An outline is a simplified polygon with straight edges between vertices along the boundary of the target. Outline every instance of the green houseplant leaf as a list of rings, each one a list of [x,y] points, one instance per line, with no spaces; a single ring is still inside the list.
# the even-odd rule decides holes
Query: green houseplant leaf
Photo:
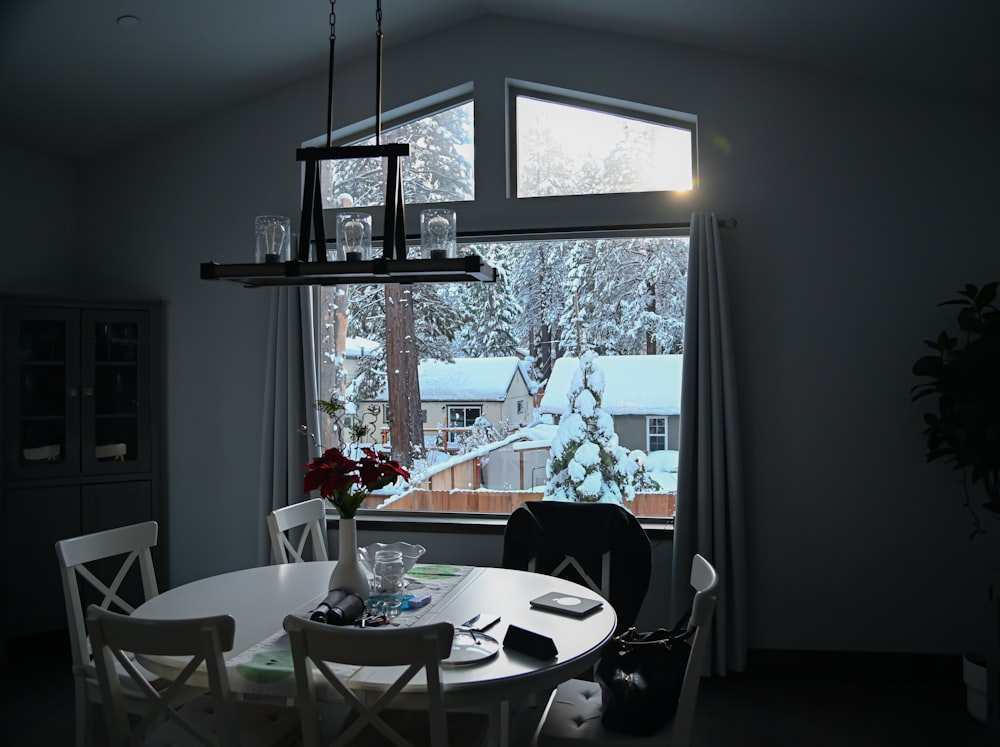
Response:
[[[986,494],[984,507],[1000,516],[1000,309],[996,305],[999,282],[991,282],[981,287],[969,283],[959,293],[959,297],[940,304],[959,306],[957,321],[959,336],[943,330],[935,339],[924,342],[935,354],[922,356],[913,364],[912,373],[923,380],[912,388],[912,401],[933,397],[935,408],[924,415],[927,461],[940,460],[963,472],[973,486],[981,485]]]

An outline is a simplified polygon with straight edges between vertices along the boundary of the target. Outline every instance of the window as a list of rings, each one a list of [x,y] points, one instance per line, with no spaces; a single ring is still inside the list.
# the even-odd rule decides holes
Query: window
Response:
[[[477,419],[482,416],[482,408],[477,406],[448,406],[448,442],[451,447],[460,443],[470,432]]]
[[[473,200],[474,196],[474,146],[473,101],[464,101],[382,130],[382,143],[409,142],[412,154],[402,160],[402,175],[405,204],[411,204]],[[323,160],[321,172],[321,186],[325,206],[331,208],[378,206],[384,203],[385,176],[381,159]],[[344,141],[341,145],[375,145],[375,139],[373,135]]]
[[[404,287],[413,305],[416,360],[495,359],[500,367],[515,359],[524,381],[505,368],[505,386],[517,385],[493,398],[473,389],[483,381],[451,377],[454,389],[421,402],[425,455],[415,467],[433,476],[442,460],[455,463],[447,477],[449,487],[518,493],[544,487],[548,447],[522,443],[482,453],[483,447],[503,440],[526,422],[539,424],[537,404],[556,360],[594,349],[601,356],[675,356],[682,354],[688,247],[687,236],[677,231],[627,230],[575,236],[570,230],[505,241],[464,239],[459,252],[478,254],[499,270],[497,283],[413,284]],[[519,90],[510,112],[516,119],[516,151],[510,165],[529,165],[516,173],[517,197],[563,195],[555,208],[584,196],[587,204],[576,213],[590,216],[593,206],[641,203],[652,196],[629,193],[691,188],[695,181],[695,119],[637,106],[531,88]],[[346,397],[356,409],[358,425],[371,425],[369,441],[385,443],[393,409],[387,403],[385,345],[386,308],[385,285],[319,288],[320,393]],[[436,188],[446,181],[425,179],[410,191],[404,160],[404,187],[408,211],[415,203],[472,198],[472,103],[466,99],[404,119],[411,130],[400,136],[423,150],[422,162],[427,173],[444,174],[459,160],[467,163],[470,182],[448,195]],[[639,408],[614,417],[620,444],[629,450],[665,451],[679,416],[652,415]],[[364,174],[330,170],[330,195],[349,193],[354,205],[378,203],[382,197],[379,163],[366,166],[373,187],[355,188]],[[568,143],[567,132],[587,131],[593,149],[579,158],[569,157],[565,147],[543,147],[545,142]],[[651,161],[661,131],[674,140],[672,166],[638,171]],[[483,206],[493,222],[512,206],[487,201],[458,208],[460,222]],[[444,113],[451,124],[461,121],[470,138],[461,146],[438,117]],[[351,357],[335,347],[337,339],[364,343],[364,355]],[[513,235],[523,226],[501,220],[491,226]],[[655,180],[671,169],[681,176],[667,186]],[[439,506],[421,498],[420,505],[443,511],[476,509]],[[413,510],[402,496],[390,508]],[[604,223],[613,224],[618,214],[610,210]],[[654,194],[660,210],[669,198]],[[422,396],[433,388],[420,378]],[[446,492],[426,483],[428,493]],[[498,133],[498,128],[481,127],[481,132]],[[476,500],[456,495],[472,507]],[[443,132],[445,147],[437,147]]]
[[[681,120],[679,113],[629,106],[623,102],[587,101],[585,97],[553,93],[546,94],[513,86],[511,90],[516,135],[515,152],[516,196],[520,198],[571,195],[690,190],[694,183],[694,124]]]
[[[647,425],[647,452],[666,450],[667,442],[666,417],[647,417],[646,421]]]

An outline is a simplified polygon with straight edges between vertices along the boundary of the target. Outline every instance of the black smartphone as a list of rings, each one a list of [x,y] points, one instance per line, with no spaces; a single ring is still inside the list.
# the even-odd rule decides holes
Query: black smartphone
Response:
[[[483,612],[478,614],[461,624],[461,628],[482,632],[498,622],[501,618],[496,614]]]

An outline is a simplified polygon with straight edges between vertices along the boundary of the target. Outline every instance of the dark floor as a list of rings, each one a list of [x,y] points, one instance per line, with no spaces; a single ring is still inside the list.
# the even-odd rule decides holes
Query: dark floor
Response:
[[[967,714],[959,657],[774,652],[753,651],[745,673],[701,681],[693,747],[897,747],[999,747],[1000,741]],[[12,747],[73,745],[73,695],[67,638],[62,634],[8,640],[2,702],[1,746]],[[524,709],[513,729],[512,745],[521,747],[531,730],[531,717],[542,709]]]

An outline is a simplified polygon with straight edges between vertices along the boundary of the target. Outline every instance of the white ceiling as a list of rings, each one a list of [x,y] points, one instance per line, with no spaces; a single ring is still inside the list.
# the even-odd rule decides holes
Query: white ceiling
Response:
[[[91,156],[147,133],[326,69],[329,0],[5,0],[0,12],[0,132],[16,140],[74,157]],[[955,91],[1000,102],[1000,0],[382,0],[386,45],[487,13],[627,33]],[[340,60],[369,47],[374,34],[375,0],[340,0],[337,4],[337,55]],[[140,23],[128,28],[115,22],[121,15],[135,15]]]

